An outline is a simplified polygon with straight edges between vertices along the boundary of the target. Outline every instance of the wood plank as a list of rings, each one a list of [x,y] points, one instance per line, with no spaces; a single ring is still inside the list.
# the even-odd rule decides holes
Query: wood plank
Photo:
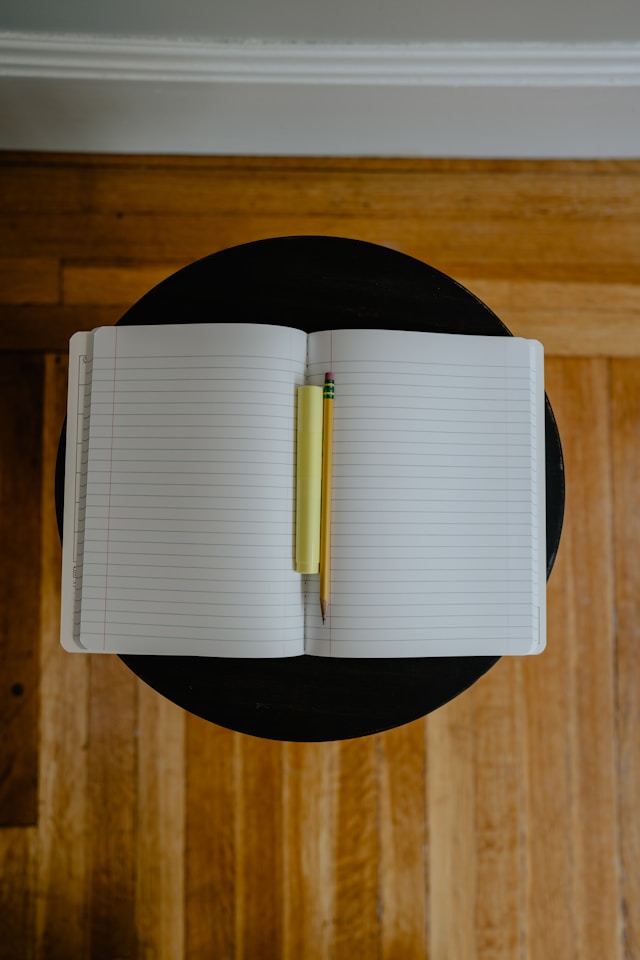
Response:
[[[542,340],[548,355],[590,356],[594,355],[627,356],[640,354],[640,326],[636,320],[640,309],[640,284],[604,284],[550,281],[506,281],[476,277],[469,279],[455,275],[454,279],[461,282],[492,309],[515,335]],[[117,267],[75,264],[65,268],[64,298],[66,303],[132,304],[148,290],[177,269],[178,265],[129,265]]]
[[[526,874],[522,845],[524,826],[524,787],[522,747],[523,730],[521,669],[523,659],[505,657],[477,684],[472,693],[475,702],[474,727],[476,883],[476,909],[475,916],[477,955],[484,960],[509,960],[520,955],[523,933]]]
[[[572,668],[565,630],[571,614],[573,590],[566,550],[566,530],[548,588],[548,647],[542,655],[523,667],[524,700],[525,824],[525,854],[529,875],[527,886],[524,922],[526,960],[541,960],[555,955],[578,956],[575,937],[576,920],[572,895],[573,883],[572,842],[573,790],[568,762],[570,718],[570,706],[567,694]]]
[[[586,277],[579,281],[507,278],[487,278],[477,274],[465,276],[456,275],[455,279],[472,290],[474,294],[489,305],[501,316],[507,310],[518,309],[538,313],[555,311],[564,316],[568,311],[578,313],[585,311],[606,313],[611,310],[628,314],[637,313],[640,308],[640,282],[615,283]]]
[[[336,742],[322,743],[285,743],[284,748],[283,815],[284,845],[284,867],[283,914],[284,930],[283,957],[287,960],[322,960],[331,955],[333,940],[334,894],[333,852],[336,833],[336,765],[338,749]]]
[[[456,278],[489,306],[515,335],[541,340],[548,355],[563,356],[637,356],[640,343],[640,326],[637,321],[640,304],[640,284],[608,282],[603,276],[596,281],[587,277],[580,281],[512,278],[508,279],[456,274]]]
[[[505,310],[498,314],[514,335],[538,339],[544,344],[546,356],[581,357],[601,357],[605,356],[628,357],[640,355],[640,326],[635,313],[617,313],[613,310],[608,311],[604,301],[600,311],[547,311]]]
[[[145,684],[140,684],[138,692],[138,768],[135,840],[135,895],[138,956],[164,960],[180,960],[184,956],[185,868],[185,712]]]
[[[478,898],[475,823],[476,807],[474,757],[474,734],[475,726],[474,691],[469,691],[428,716],[426,723],[427,766],[427,810],[429,825],[429,872],[428,876],[429,898],[429,956],[474,959],[478,956],[475,918]]]
[[[336,790],[336,823],[335,846],[333,851],[335,878],[333,953],[334,960],[341,960],[355,956],[378,957],[380,936],[380,920],[378,915],[379,865],[379,833],[377,817],[377,736],[349,740],[338,743]]]
[[[629,357],[640,355],[640,328],[635,310],[618,310],[614,300],[603,291],[602,303],[583,310],[563,309],[548,310],[524,307],[503,308],[491,292],[485,300],[515,335],[539,339],[544,345],[547,356],[606,356]],[[75,331],[116,323],[132,304],[138,292],[130,301],[111,306],[93,303],[58,307],[3,307],[3,323],[0,327],[0,351],[23,350],[56,352],[68,349],[68,341]],[[128,288],[143,288],[133,276],[125,281]]]
[[[135,882],[137,757],[136,736],[137,710],[137,680],[118,657],[110,655],[95,655],[90,659],[88,767],[88,853],[90,864],[89,891],[89,954],[93,960],[111,960],[115,957],[136,957],[138,948],[135,903],[136,886]]]
[[[233,244],[286,233],[324,233],[351,236],[384,244],[421,258],[464,282],[493,308],[517,334],[541,338],[550,354],[638,355],[638,215],[640,162],[419,161],[269,158],[82,157],[11,153],[0,158],[6,178],[4,247],[11,264],[63,262],[65,306],[53,305],[50,311],[36,302],[45,295],[41,283],[19,292],[9,289],[5,299],[30,300],[30,305],[7,305],[0,337],[0,348],[64,349],[73,331],[116,321],[137,298],[180,263],[197,258]]]
[[[60,264],[56,258],[25,258],[8,257],[0,259],[0,302],[4,303],[27,304],[31,303],[56,304],[60,299]]]
[[[551,319],[560,327],[565,341],[572,335],[576,337],[574,345],[577,355],[584,355],[585,349],[578,336],[600,321],[603,339],[601,346],[605,346],[610,317],[614,324],[626,323],[626,333],[633,338],[637,328],[635,319],[640,308],[640,283],[627,283],[557,280],[507,279],[461,274],[459,270],[450,275],[487,304],[508,324],[511,315],[534,325],[538,322],[549,325]],[[117,305],[130,304],[185,264],[144,263],[106,264],[73,262],[64,265],[63,298],[66,305],[88,304]],[[576,324],[579,317],[584,318],[580,329]]]
[[[43,367],[41,358],[18,354],[2,354],[0,360],[0,540],[3,545],[0,607],[2,614],[0,625],[0,675],[2,679],[0,702],[0,826],[17,826],[37,823],[38,741],[40,546],[41,524],[41,454]]]
[[[213,957],[237,958],[236,940],[237,866],[239,838],[239,759],[241,735],[189,715],[186,719],[186,778],[185,957],[189,960],[209,960]]]
[[[61,550],[53,496],[56,459],[60,432],[66,411],[67,356],[52,355],[45,357],[42,498],[41,639],[40,657],[41,683],[40,751],[35,936],[34,956],[41,960],[88,955],[88,930],[87,763],[89,658],[67,654],[61,647],[59,638]]]
[[[141,163],[152,169],[169,165],[187,168],[207,168],[217,164],[231,168],[254,165],[257,169],[265,165],[315,168],[328,164],[335,169],[349,169],[364,162],[377,170],[395,168],[410,170],[420,168],[426,163],[435,170],[448,171],[482,170],[493,173],[511,171],[523,173],[541,170],[549,175],[567,169],[583,173],[604,174],[632,172],[638,167],[635,159],[584,159],[566,160],[560,159],[450,158],[402,158],[296,157],[272,155],[263,157],[159,154],[136,154],[49,152],[15,150],[2,152],[2,162],[9,170],[13,167],[49,167],[68,166],[86,169],[108,166],[118,169]]]
[[[0,960],[29,960],[33,957],[35,900],[35,855],[36,829],[32,827],[1,827],[0,832],[0,915],[1,919]]]
[[[640,305],[640,285],[637,281],[622,283],[600,277],[595,281],[587,276],[581,280],[507,279],[480,276],[476,273],[456,273],[454,277],[487,304],[515,335],[540,339],[548,355],[585,356],[595,355],[626,356],[638,354],[640,345],[640,327],[637,322]]]
[[[608,371],[607,360],[560,360],[546,364],[546,385],[563,441],[568,487],[567,509],[558,560],[549,584],[549,641],[546,653],[523,664],[524,677],[527,774],[527,840],[530,875],[527,909],[527,954],[530,958],[577,955],[581,958],[622,957],[615,764],[615,742],[613,584]]]
[[[145,263],[105,264],[68,262],[63,265],[62,276],[62,300],[65,305],[92,304],[99,304],[103,306],[127,304],[132,305],[146,293],[167,277],[186,265],[186,261],[181,263]]]
[[[282,766],[283,745],[279,742],[265,741],[244,735],[239,743],[239,762],[236,801],[238,805],[236,880],[236,948],[238,960],[251,960],[255,957],[271,960],[282,956],[284,939],[282,899],[283,881]]]
[[[271,216],[295,210],[315,216],[333,209],[347,217],[374,214],[381,216],[474,218],[483,216],[489,206],[493,216],[511,220],[545,217],[560,219],[626,219],[640,216],[640,199],[637,187],[640,165],[634,161],[615,165],[607,161],[559,162],[403,160],[384,159],[172,157],[92,157],[91,162],[80,162],[77,156],[33,155],[5,155],[0,162],[4,169],[0,192],[2,208],[11,213],[43,212],[63,214],[78,210],[111,213],[153,211],[172,214],[223,213],[245,216],[258,211]]]
[[[408,960],[423,958],[428,955],[426,913],[427,891],[427,856],[425,720],[418,720],[379,736],[378,767],[379,789],[379,875],[380,945],[378,956],[383,960],[392,960],[399,957]]]
[[[190,262],[227,247],[270,237],[307,234],[345,236],[391,247],[439,268],[453,262],[472,263],[480,265],[500,263],[551,265],[561,262],[567,265],[638,265],[640,261],[640,220],[594,222],[592,231],[579,221],[539,219],[530,221],[494,219],[487,215],[471,219],[424,218],[375,215],[346,217],[328,211],[316,216],[295,212],[273,215],[254,213],[244,216],[209,214],[170,215],[164,214],[133,214],[125,211],[118,215],[73,212],[60,219],[41,213],[20,215],[18,226],[15,217],[0,213],[0,256],[80,258],[172,261],[179,250],[181,259]]]
[[[640,608],[640,575],[637,562],[637,552],[640,539],[640,364],[636,361],[617,361],[611,363],[614,540],[615,546],[617,638],[616,658],[619,817],[620,821],[620,854],[624,927],[625,956],[631,958],[640,955],[640,820],[638,816],[638,798],[640,794]]]
[[[16,351],[67,352],[71,336],[78,330],[89,330],[102,325],[115,324],[132,304],[128,303],[119,306],[105,306],[98,304],[75,306],[28,306],[2,305],[2,324],[0,324],[0,352]]]

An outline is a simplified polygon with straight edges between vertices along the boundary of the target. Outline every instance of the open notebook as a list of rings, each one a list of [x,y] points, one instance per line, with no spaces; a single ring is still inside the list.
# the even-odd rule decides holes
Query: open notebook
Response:
[[[310,334],[286,326],[227,324],[110,327],[75,335],[71,340],[63,553],[62,644],[72,651],[247,657],[320,656],[381,657],[527,654],[544,649],[546,590],[543,354],[538,342],[508,337],[479,337],[385,330],[343,330]],[[326,623],[320,617],[317,576],[295,573],[296,391],[300,384],[321,384],[328,368],[335,374],[331,602]]]

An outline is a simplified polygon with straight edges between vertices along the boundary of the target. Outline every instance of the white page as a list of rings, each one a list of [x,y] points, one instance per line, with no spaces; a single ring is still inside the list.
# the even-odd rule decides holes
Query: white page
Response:
[[[318,655],[375,657],[520,654],[539,651],[544,645],[544,512],[544,427],[541,348],[526,340],[504,337],[472,337],[411,332],[368,330],[314,334],[309,339],[308,383],[321,383],[326,369],[335,374],[331,604],[324,626],[319,614],[316,578],[307,578],[307,652]]]
[[[301,654],[303,647],[303,609],[301,579],[293,570],[293,532],[295,505],[295,389],[304,380],[306,334],[293,328],[246,324],[100,328],[95,332],[85,513],[80,643],[90,651],[244,657],[268,657]]]

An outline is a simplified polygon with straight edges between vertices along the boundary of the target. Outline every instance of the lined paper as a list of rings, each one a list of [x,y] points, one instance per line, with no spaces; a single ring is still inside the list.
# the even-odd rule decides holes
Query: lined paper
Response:
[[[303,651],[303,598],[300,577],[293,570],[295,487],[295,388],[304,381],[306,334],[291,328],[242,324],[153,327],[153,335],[143,327],[101,328],[94,333],[84,528],[85,541],[78,641],[89,650],[113,652],[265,657],[295,655]]]
[[[544,388],[542,347],[533,341],[390,331],[335,331],[307,336],[302,331],[258,323],[104,328],[72,338],[70,392],[66,473],[64,529],[62,639],[68,650],[267,658],[302,654],[378,657],[512,654],[536,652],[545,646]],[[331,604],[325,625],[319,616],[318,576],[302,577],[294,571],[296,387],[304,382],[321,385],[329,368],[336,376]]]
[[[313,334],[309,339],[308,382],[320,384],[330,366],[335,376],[331,607],[323,626],[310,579],[307,584],[307,651],[318,656],[424,656],[529,653],[543,646],[544,536],[540,512],[538,470],[544,467],[544,449],[534,423],[544,424],[541,348],[531,342],[509,337],[489,338],[371,330]]]

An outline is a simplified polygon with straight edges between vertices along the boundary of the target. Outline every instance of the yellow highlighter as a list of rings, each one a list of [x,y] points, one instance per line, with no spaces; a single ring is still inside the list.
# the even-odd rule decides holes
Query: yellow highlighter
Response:
[[[296,495],[296,545],[295,568],[298,573],[319,573],[320,543],[321,499],[323,421],[323,388],[319,386],[302,386],[297,389],[297,472]]]

